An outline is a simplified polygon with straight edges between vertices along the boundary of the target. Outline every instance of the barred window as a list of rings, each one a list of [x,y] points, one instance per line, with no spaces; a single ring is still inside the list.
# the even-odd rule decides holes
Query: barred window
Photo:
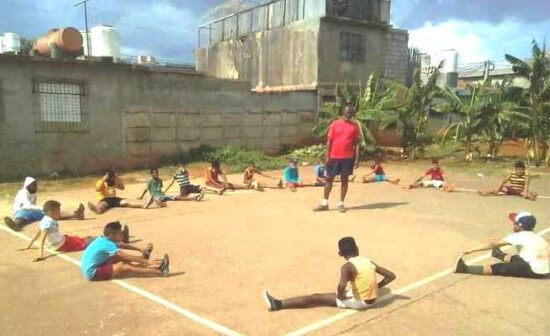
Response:
[[[37,131],[87,131],[87,123],[86,116],[83,110],[84,84],[80,82],[66,81],[42,80],[35,80],[33,83],[33,92],[39,96],[39,114],[37,117]]]
[[[356,34],[344,32],[340,32],[340,60],[347,62],[365,62],[365,40],[361,34]]]

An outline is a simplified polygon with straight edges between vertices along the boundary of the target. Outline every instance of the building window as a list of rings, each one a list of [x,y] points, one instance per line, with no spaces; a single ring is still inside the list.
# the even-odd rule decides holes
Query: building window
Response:
[[[37,118],[36,131],[87,131],[87,120],[86,115],[83,110],[83,99],[85,95],[84,84],[80,82],[68,81],[46,80],[34,80],[33,85],[33,92],[38,95],[39,105],[39,112]]]
[[[360,34],[356,34],[344,32],[340,32],[340,60],[347,62],[365,62],[365,41],[364,37]]]

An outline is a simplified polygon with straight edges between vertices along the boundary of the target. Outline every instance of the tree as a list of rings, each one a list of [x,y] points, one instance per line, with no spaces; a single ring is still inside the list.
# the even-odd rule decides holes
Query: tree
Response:
[[[550,125],[550,73],[547,69],[546,48],[545,44],[540,48],[537,42],[533,39],[532,46],[532,62],[531,64],[513,56],[506,54],[506,60],[512,64],[514,73],[529,80],[530,85],[525,94],[526,107],[528,107],[528,114],[530,118],[530,129],[528,142],[534,163],[538,165],[544,161],[548,154],[548,146],[545,144],[548,138]]]
[[[427,132],[427,125],[429,114],[433,100],[438,92],[440,91],[436,84],[443,62],[439,64],[428,78],[425,84],[421,81],[420,71],[416,70],[413,77],[413,82],[411,86],[407,87],[399,83],[388,81],[386,82],[389,88],[389,94],[394,103],[394,107],[387,111],[381,111],[380,119],[382,128],[397,127],[402,132],[402,150],[405,158],[411,153],[414,160],[417,156],[417,152],[423,152],[428,140]]]
[[[320,111],[319,116],[319,120],[316,126],[312,129],[312,133],[316,136],[322,138],[326,137],[331,123],[341,117],[341,109],[347,105],[351,105],[358,109],[361,105],[360,100],[357,94],[347,82],[344,86],[337,85],[335,89],[335,103],[326,103],[323,110]],[[353,120],[358,124],[361,135],[361,146],[365,147],[370,143],[376,142],[368,126],[368,116],[358,111],[355,118]]]

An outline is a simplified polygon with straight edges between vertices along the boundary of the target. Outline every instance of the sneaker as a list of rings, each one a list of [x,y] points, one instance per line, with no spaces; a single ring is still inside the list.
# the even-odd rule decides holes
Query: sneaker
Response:
[[[7,226],[14,231],[21,231],[21,227],[16,223],[9,217],[4,217],[4,222],[6,225]]]
[[[268,290],[264,290],[263,294],[263,298],[268,308],[268,311],[276,311],[280,310],[280,308],[277,304],[276,299],[271,296],[267,291]]]
[[[85,219],[84,215],[85,209],[84,205],[81,203],[80,203],[76,211],[75,210],[75,214],[78,220],[83,220]]]
[[[347,210],[345,206],[343,205],[339,205],[338,207],[338,211],[341,213],[343,213],[347,212]]]
[[[314,212],[318,212],[327,211],[329,210],[329,206],[327,205],[321,205],[323,204],[319,205],[313,209]]]
[[[506,254],[501,250],[497,247],[496,247],[492,249],[491,256],[495,258],[500,260],[504,260]]]
[[[91,211],[96,214],[100,214],[99,213],[96,206],[90,202],[87,203],[87,204],[90,211]]]
[[[465,263],[462,258],[464,254],[460,254],[457,258],[453,269],[454,273],[466,273],[467,269],[467,265]]]
[[[161,262],[161,266],[160,264],[159,269],[161,272],[161,276],[164,277],[168,277],[169,275],[169,258],[167,254],[165,254]]]
[[[127,225],[124,225],[123,228],[122,232],[123,234],[123,242],[127,244],[129,243],[129,229]]]

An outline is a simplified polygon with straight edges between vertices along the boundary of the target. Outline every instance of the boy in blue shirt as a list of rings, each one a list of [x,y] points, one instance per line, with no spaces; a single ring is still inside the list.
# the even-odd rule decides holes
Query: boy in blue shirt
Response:
[[[298,159],[290,159],[288,166],[284,169],[283,174],[285,183],[287,188],[294,192],[299,188],[306,186],[302,181],[299,175],[298,164]]]
[[[128,244],[123,243],[124,235],[120,222],[111,222],[104,227],[103,236],[96,238],[92,243],[88,245],[83,254],[81,260],[81,269],[83,274],[88,280],[95,281],[109,280],[113,278],[118,278],[129,275],[140,276],[160,276],[165,277],[169,276],[169,259],[167,253],[162,260],[149,260],[149,256],[152,250],[151,244],[146,251]],[[122,249],[142,252],[142,256],[135,256],[122,251]]]

